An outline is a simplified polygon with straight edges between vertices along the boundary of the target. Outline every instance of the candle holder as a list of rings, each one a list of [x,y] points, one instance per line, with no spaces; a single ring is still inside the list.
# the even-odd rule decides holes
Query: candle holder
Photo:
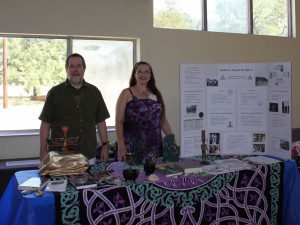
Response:
[[[83,173],[87,170],[89,166],[89,162],[87,158],[82,154],[74,151],[75,146],[77,148],[82,142],[84,136],[74,137],[68,137],[67,135],[68,127],[63,125],[62,130],[63,134],[62,137],[52,137],[47,139],[48,145],[52,148],[50,152],[46,155],[39,166],[39,175],[61,176],[79,174]],[[71,147],[73,151],[70,150]]]
[[[202,164],[208,164],[207,160],[207,156],[206,152],[207,150],[207,146],[205,142],[205,130],[202,130],[201,135],[202,144],[201,145],[202,160]]]
[[[129,181],[133,181],[134,183],[139,174],[139,170],[133,168],[134,165],[135,167],[135,153],[133,152],[127,152],[126,155],[126,161],[129,166],[129,168],[123,170],[123,176],[126,182]]]
[[[47,139],[48,146],[57,149],[61,149],[61,151],[59,151],[59,154],[64,154],[62,155],[74,153],[74,148],[76,148],[82,143],[84,136],[71,137],[67,137],[68,128],[67,126],[63,126],[62,128],[63,136],[61,137],[52,137]],[[71,149],[73,150],[70,150]]]
[[[146,175],[148,176],[154,173],[155,169],[155,162],[152,161],[148,159],[145,159],[145,161],[143,165],[144,169]]]
[[[126,161],[129,166],[133,166],[134,164],[134,159],[135,153],[133,152],[127,152],[125,153],[126,157]]]

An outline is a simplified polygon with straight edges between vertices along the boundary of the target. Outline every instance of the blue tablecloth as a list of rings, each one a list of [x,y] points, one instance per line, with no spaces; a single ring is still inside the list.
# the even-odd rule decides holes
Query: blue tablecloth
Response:
[[[290,160],[292,161],[285,162],[284,173],[284,185],[283,206],[283,224],[288,225],[299,225],[300,223],[300,174],[299,174],[296,162],[294,160]]]
[[[37,197],[33,194],[23,196],[17,188],[19,184],[31,177],[39,176],[36,170],[31,170],[29,171],[23,171],[17,172],[11,180],[0,201],[0,225],[13,224],[17,224],[40,225],[47,224],[51,225],[55,224],[55,205],[53,193],[45,193],[45,195]],[[285,167],[284,172],[284,182],[283,205],[283,224],[292,225],[300,224],[300,178],[297,166],[295,161],[288,161],[284,163]]]
[[[0,201],[0,224],[3,225],[9,224],[16,225],[24,224],[33,225],[51,225],[55,224],[55,205],[54,196],[52,192],[47,192],[42,196],[35,196],[35,194],[23,195],[18,189],[18,185],[22,183],[28,179],[32,177],[39,177],[37,170],[29,170],[25,171],[16,172],[15,174],[11,179]]]

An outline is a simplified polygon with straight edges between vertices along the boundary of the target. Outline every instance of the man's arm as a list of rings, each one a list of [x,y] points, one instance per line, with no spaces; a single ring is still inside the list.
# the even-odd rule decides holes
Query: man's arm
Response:
[[[107,143],[104,145],[102,145],[101,156],[101,161],[106,162],[108,162],[107,161],[109,157],[109,148],[108,137],[106,123],[107,122],[103,121],[96,124],[98,130],[98,134],[101,141],[101,143]]]
[[[43,160],[45,156],[46,156],[48,152],[47,147],[47,139],[49,135],[50,129],[50,125],[52,124],[43,121],[41,122],[40,131],[40,159]]]

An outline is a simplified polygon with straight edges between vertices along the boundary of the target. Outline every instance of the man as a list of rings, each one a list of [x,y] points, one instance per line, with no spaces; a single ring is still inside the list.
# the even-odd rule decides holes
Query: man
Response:
[[[90,164],[94,164],[95,162],[97,142],[96,137],[96,130],[95,126],[97,126],[99,137],[102,143],[101,158],[102,161],[107,161],[109,156],[108,149],[108,138],[105,119],[109,118],[109,114],[101,93],[98,88],[88,83],[83,79],[86,66],[84,58],[78,54],[71,54],[66,60],[65,68],[67,73],[67,77],[66,81],[54,87],[48,92],[44,107],[39,118],[41,120],[40,133],[40,155],[41,161],[48,153],[47,139],[50,133],[50,137],[62,137],[62,126],[68,126],[67,137],[74,137],[83,136],[83,141],[78,147],[79,152],[86,156],[89,160]],[[49,151],[54,150],[49,147]]]

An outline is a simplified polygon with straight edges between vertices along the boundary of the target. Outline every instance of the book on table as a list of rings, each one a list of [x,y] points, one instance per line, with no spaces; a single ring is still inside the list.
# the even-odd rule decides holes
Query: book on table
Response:
[[[183,173],[187,174],[194,173],[198,173],[202,172],[202,165],[197,164],[195,161],[187,160],[183,161],[181,161],[174,164],[177,165],[183,172]]]
[[[171,177],[176,176],[184,174],[183,173],[182,169],[175,164],[171,165],[163,166],[159,166],[157,167],[157,171],[158,171],[163,174],[167,177]]]
[[[42,183],[40,177],[34,177],[27,179],[27,180],[18,186],[18,190],[35,190],[39,189]]]
[[[50,192],[65,192],[67,187],[67,183],[68,183],[67,179],[63,179],[65,180],[49,181],[45,189],[45,191]]]
[[[92,188],[98,187],[97,186],[97,182],[93,180],[89,174],[80,174],[78,175],[71,175],[69,179],[70,183],[74,185],[77,190],[81,189]]]

